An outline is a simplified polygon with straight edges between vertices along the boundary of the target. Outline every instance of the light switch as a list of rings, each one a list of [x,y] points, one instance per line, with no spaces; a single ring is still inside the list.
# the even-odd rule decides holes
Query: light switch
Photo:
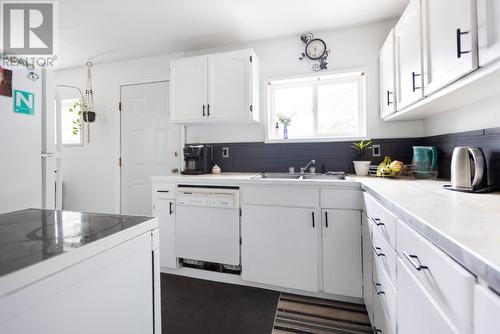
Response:
[[[380,145],[378,144],[374,144],[376,145],[372,145],[372,156],[375,157],[380,157],[381,153],[380,152]]]
[[[229,148],[227,147],[223,147],[222,150],[222,157],[225,158],[229,158]]]

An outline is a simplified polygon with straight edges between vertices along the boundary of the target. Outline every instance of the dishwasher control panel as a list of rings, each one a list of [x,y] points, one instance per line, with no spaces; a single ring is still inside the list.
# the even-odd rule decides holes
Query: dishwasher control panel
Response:
[[[209,207],[216,208],[223,208],[232,209],[239,208],[239,189],[211,188],[178,188],[176,201],[177,205]]]

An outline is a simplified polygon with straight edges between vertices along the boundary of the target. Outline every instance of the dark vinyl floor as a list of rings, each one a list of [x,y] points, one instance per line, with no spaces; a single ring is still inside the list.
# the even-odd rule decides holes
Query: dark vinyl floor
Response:
[[[272,332],[274,319],[279,298],[279,292],[216,282],[195,279],[173,275],[161,274],[162,311],[162,334],[268,334]]]

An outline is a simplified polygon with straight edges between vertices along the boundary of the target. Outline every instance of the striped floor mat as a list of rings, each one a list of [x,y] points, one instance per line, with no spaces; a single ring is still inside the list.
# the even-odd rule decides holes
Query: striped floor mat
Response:
[[[306,334],[347,334],[372,333],[372,330],[366,309],[364,305],[335,301],[285,294],[282,293],[279,300],[272,334],[289,334],[293,333]]]

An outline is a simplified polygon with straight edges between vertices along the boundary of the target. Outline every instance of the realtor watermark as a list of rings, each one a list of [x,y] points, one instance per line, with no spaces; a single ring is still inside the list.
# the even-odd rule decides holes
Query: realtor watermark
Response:
[[[54,1],[0,1],[0,65],[13,67],[20,66],[24,66],[30,68],[55,68],[57,57],[55,53],[57,43],[58,3]]]

